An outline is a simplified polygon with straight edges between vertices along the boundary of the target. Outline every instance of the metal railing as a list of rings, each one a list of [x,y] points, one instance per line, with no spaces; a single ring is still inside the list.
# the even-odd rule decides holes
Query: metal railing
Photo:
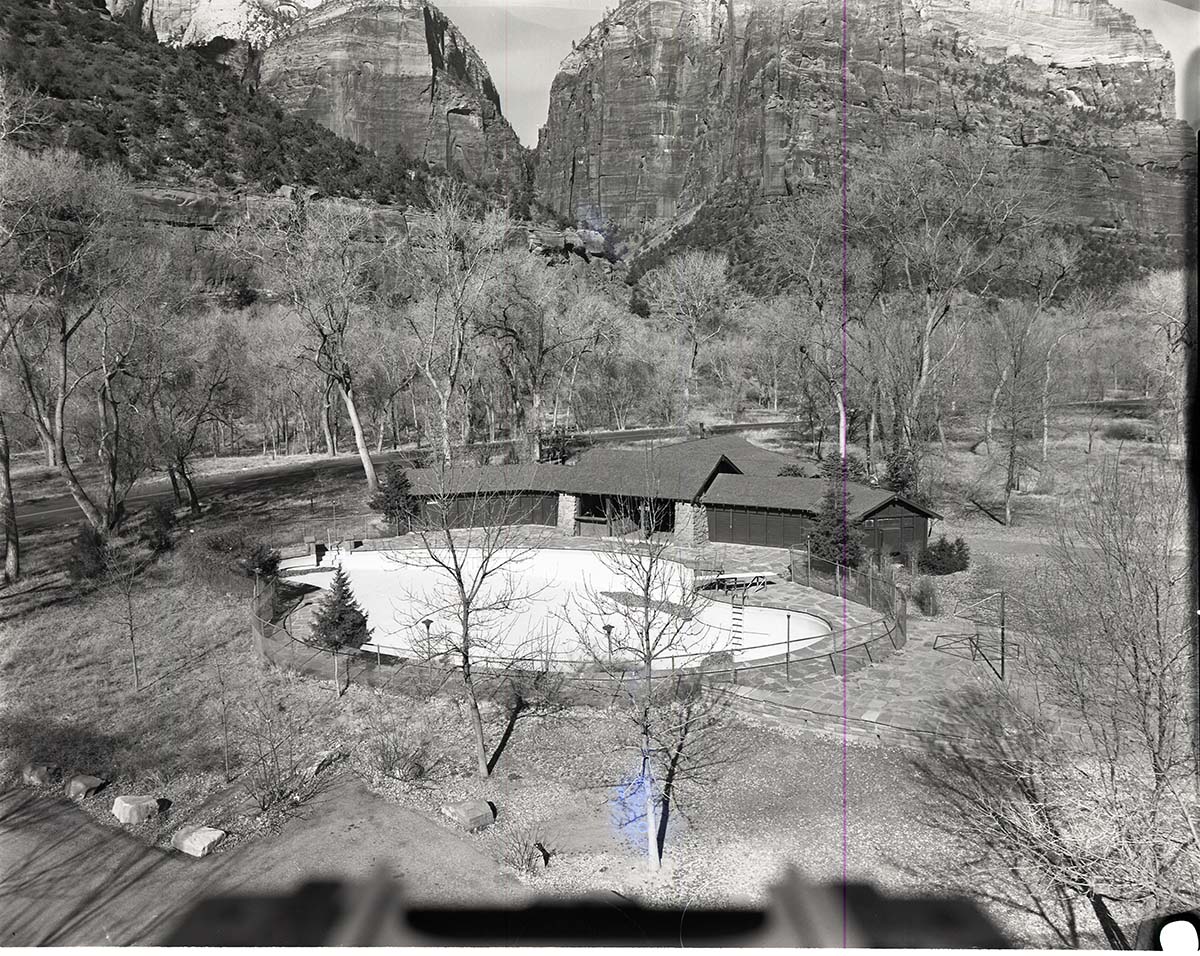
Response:
[[[727,650],[685,651],[660,655],[652,662],[651,681],[699,676],[753,683],[778,675],[790,683],[794,674],[815,677],[827,666],[830,677],[845,673],[852,664],[875,664],[907,643],[903,613],[810,638],[790,638],[742,647],[735,652]],[[251,623],[257,653],[266,660],[309,673],[327,668],[316,661],[324,655],[331,663],[329,673],[342,673],[349,681],[354,662],[378,672],[393,672],[384,683],[404,671],[427,672],[432,669],[450,673],[461,670],[461,665],[448,663],[446,654],[431,657],[404,656],[376,647],[337,652],[336,657],[347,662],[339,669],[332,650],[296,636],[288,627],[276,620],[279,609],[279,582],[271,579],[256,593],[252,602]],[[471,666],[484,680],[516,671],[553,674],[566,682],[618,685],[644,679],[644,665],[632,660],[594,661],[542,652],[501,657],[473,657]],[[775,650],[761,659],[762,652]]]

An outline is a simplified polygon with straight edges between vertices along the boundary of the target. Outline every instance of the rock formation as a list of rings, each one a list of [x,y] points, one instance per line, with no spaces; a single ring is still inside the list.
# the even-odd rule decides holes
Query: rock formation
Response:
[[[419,0],[336,0],[322,4],[309,0],[107,0],[111,15],[139,22],[165,43],[195,47],[275,96],[288,111],[315,121],[347,139],[383,154],[401,147],[407,156],[459,170],[470,177],[494,177],[510,185],[527,181],[527,154],[502,114],[499,98],[484,62],[451,21],[433,5]]]
[[[525,151],[501,114],[499,98],[484,63],[454,25],[435,6],[415,0],[334,0],[302,17],[264,52],[260,69],[262,88],[276,97],[288,112],[314,120],[342,136],[383,154],[401,148],[408,157],[435,163],[476,178],[493,176],[514,184],[525,177]]]
[[[789,194],[806,182],[831,175],[840,157],[843,126],[841,0],[625,0],[566,57],[552,87],[549,117],[539,137],[536,198],[563,218],[596,223],[616,222],[628,232],[652,230],[695,208],[725,182],[749,183],[767,197]],[[1063,215],[1081,225],[1177,236],[1187,179],[1195,167],[1195,138],[1188,125],[1174,118],[1174,76],[1169,57],[1131,17],[1099,0],[849,0],[846,122],[854,166],[888,138],[915,128],[940,127],[1016,149],[1041,183],[1055,185],[1067,199]]]

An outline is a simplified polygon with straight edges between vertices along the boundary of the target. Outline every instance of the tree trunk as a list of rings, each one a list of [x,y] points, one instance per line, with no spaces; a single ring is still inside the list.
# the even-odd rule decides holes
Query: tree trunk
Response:
[[[85,490],[67,461],[65,446],[65,434],[64,421],[66,398],[65,390],[61,390],[59,395],[55,419],[55,446],[59,472],[66,482],[72,497],[83,513],[87,521],[97,533],[106,538],[111,530],[104,516]]]
[[[0,520],[3,524],[4,569],[0,583],[9,583],[17,581],[20,575],[19,542],[15,505],[10,476],[10,449],[3,417],[0,413],[0,513]]]
[[[1086,895],[1101,926],[1110,947],[1115,950],[1129,950],[1131,947],[1120,926],[1113,916],[1102,896],[1089,891]]]
[[[1000,395],[1008,379],[1008,369],[1006,368],[1003,372],[992,393],[985,422],[984,435],[981,443],[985,444],[990,452],[993,433]],[[977,443],[972,450],[973,451],[981,444]]]
[[[873,389],[867,432],[867,469],[870,476],[874,477],[876,473],[876,450],[878,419],[878,400],[877,389]]]
[[[182,497],[179,485],[178,478],[174,465],[171,463],[167,463],[167,472],[172,488],[174,501],[177,505],[182,502]]]
[[[539,390],[535,388],[532,392],[531,399],[531,410],[530,417],[531,421],[529,446],[530,452],[530,462],[537,463],[541,461],[543,451],[541,430],[542,412],[542,398]]]
[[[464,652],[462,656],[463,664],[462,670],[464,687],[467,693],[469,714],[472,734],[475,745],[478,772],[481,779],[487,779],[490,775],[481,715],[475,690],[473,684],[469,654]],[[468,638],[464,635],[464,645]]]
[[[657,831],[654,794],[652,774],[649,757],[644,755],[643,762],[642,778],[644,794],[647,840],[647,858],[649,869],[652,873],[660,870],[660,862],[657,844]],[[648,748],[648,744],[644,742],[644,746]]]
[[[442,458],[445,464],[449,465],[452,460],[452,448],[450,418],[450,408],[451,394],[448,388],[439,398],[441,422],[441,446]]]
[[[187,468],[185,460],[180,459],[177,463],[178,470],[187,490],[189,510],[192,515],[197,516],[201,514],[201,508],[199,498],[193,482]]]
[[[339,383],[339,387],[353,431],[357,448],[363,465],[369,492],[373,494],[378,491],[378,482],[374,466],[368,449],[351,388]]]
[[[835,392],[838,414],[838,426],[839,456],[841,461],[845,463],[847,451],[846,449],[847,437],[847,418],[844,400],[841,390],[835,387]]]
[[[328,379],[322,393],[321,424],[326,446],[326,457],[335,457],[337,451],[330,420],[332,411],[331,392],[332,384]]]

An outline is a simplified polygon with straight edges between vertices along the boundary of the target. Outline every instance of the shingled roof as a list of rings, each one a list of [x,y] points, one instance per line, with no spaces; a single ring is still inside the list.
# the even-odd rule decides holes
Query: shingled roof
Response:
[[[722,470],[735,473],[737,468],[722,456],[684,455],[664,455],[662,448],[647,450],[619,450],[595,449],[582,455],[574,465],[564,468],[566,483],[561,490],[575,494],[599,494],[692,501],[701,495],[715,472]]]
[[[819,510],[822,498],[828,485],[825,479],[789,477],[770,477],[730,474],[720,474],[714,480],[701,499],[704,504],[802,511],[814,514]],[[858,521],[894,501],[898,501],[919,512],[935,518],[941,516],[898,495],[892,490],[847,482],[850,517]]]
[[[446,494],[460,495],[535,492],[551,493],[561,490],[566,481],[564,476],[570,469],[556,464],[518,464],[514,465],[455,465],[449,469],[433,468],[413,469],[408,472],[414,495],[431,497]]]
[[[702,439],[694,439],[658,447],[655,451],[657,458],[669,461],[691,458],[713,459],[723,455],[743,474],[776,477],[785,466],[800,467],[809,472],[809,477],[820,477],[820,465],[810,460],[802,460],[758,446],[737,435],[721,435]]]

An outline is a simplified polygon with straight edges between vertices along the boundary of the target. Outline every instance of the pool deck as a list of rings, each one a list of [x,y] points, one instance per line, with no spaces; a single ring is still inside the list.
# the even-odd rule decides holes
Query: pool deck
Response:
[[[755,714],[769,723],[804,726],[822,733],[910,746],[916,741],[934,735],[954,737],[954,730],[938,705],[943,697],[965,686],[996,681],[984,663],[934,645],[937,635],[955,627],[948,619],[924,619],[910,606],[907,644],[898,650],[883,648],[871,665],[847,672],[838,667],[839,644],[854,644],[881,616],[871,609],[785,580],[789,556],[787,550],[741,545],[672,546],[671,555],[693,567],[730,573],[772,572],[780,577],[761,590],[747,596],[747,605],[764,605],[818,615],[830,623],[834,635],[796,654],[810,660],[807,664],[794,664],[786,678],[778,668],[764,668],[756,677],[744,673],[735,691]],[[524,531],[513,533],[513,545],[597,551],[613,540],[569,537],[549,528]],[[415,534],[398,538],[363,543],[371,550],[422,546]],[[294,635],[302,638],[311,609],[299,608],[290,621]],[[716,592],[711,599],[729,601],[730,597]]]

